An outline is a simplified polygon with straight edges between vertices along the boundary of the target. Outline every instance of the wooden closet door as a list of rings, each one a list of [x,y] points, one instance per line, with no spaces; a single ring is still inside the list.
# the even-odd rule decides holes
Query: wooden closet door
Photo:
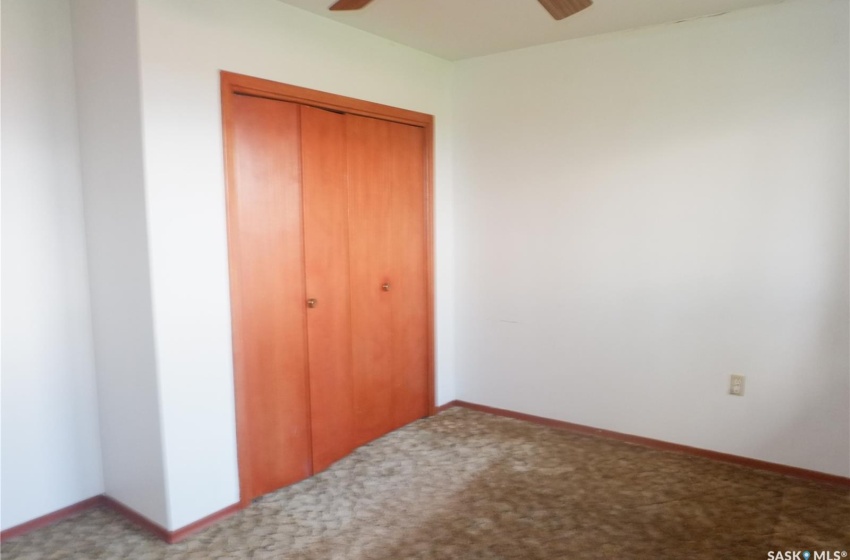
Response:
[[[354,446],[353,387],[351,373],[351,334],[350,321],[346,131],[344,115],[311,107],[301,106],[302,148],[302,181],[304,212],[307,297],[315,300],[315,307],[309,308],[307,314],[314,472],[323,470],[352,451]]]
[[[424,130],[419,127],[391,123],[389,130],[392,165],[390,187],[390,271],[391,329],[392,335],[393,429],[428,415],[428,354],[427,251],[424,148]]]
[[[423,147],[424,135],[420,128],[365,117],[347,115],[348,146],[352,345],[355,413],[358,445],[368,442],[427,414],[427,325],[426,248]]]
[[[243,502],[307,477],[311,474],[311,443],[307,360],[301,187],[300,110],[298,105],[236,94],[232,103],[232,134],[229,146],[234,183],[229,185],[228,208],[235,359],[235,365],[240,371],[237,395],[243,420],[239,426],[239,447]]]
[[[391,189],[390,133],[389,122],[346,114],[348,144],[350,265],[352,338],[352,368],[354,384],[355,440],[357,445],[362,445],[391,431],[393,423],[392,338],[392,322],[390,292],[385,292],[381,286],[389,282],[392,245],[390,235]]]

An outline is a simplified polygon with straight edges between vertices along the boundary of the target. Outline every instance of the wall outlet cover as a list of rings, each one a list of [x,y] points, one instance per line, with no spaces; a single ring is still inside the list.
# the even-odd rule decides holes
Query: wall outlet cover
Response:
[[[744,396],[745,376],[741,375],[733,374],[731,377],[730,385],[730,389],[729,394],[737,396]]]

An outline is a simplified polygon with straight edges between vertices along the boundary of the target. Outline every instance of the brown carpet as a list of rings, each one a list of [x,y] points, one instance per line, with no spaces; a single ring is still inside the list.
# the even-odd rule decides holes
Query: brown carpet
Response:
[[[405,559],[766,559],[770,550],[850,550],[850,489],[815,484],[702,459],[562,431],[457,408],[413,424],[364,447],[320,475],[263,498],[246,510],[182,542],[168,546],[138,529],[107,509],[97,509],[4,543],[2,559],[278,559],[400,560]]]

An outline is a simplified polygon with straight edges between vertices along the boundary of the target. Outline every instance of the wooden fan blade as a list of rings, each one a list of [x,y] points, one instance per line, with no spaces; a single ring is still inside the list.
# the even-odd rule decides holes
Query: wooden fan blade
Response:
[[[372,1],[370,0],[339,0],[328,8],[332,11],[341,11],[356,10],[360,9],[364,7]]]
[[[570,16],[592,5],[592,0],[538,0],[541,5],[547,10],[554,19],[560,20]]]

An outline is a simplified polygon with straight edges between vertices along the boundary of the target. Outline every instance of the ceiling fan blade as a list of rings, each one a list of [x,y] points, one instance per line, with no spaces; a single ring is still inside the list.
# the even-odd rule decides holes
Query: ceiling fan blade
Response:
[[[356,10],[360,9],[364,7],[372,1],[370,0],[339,0],[329,7],[330,11],[341,11]]]
[[[554,19],[560,20],[575,14],[592,5],[592,0],[538,0],[541,5],[547,10]]]

